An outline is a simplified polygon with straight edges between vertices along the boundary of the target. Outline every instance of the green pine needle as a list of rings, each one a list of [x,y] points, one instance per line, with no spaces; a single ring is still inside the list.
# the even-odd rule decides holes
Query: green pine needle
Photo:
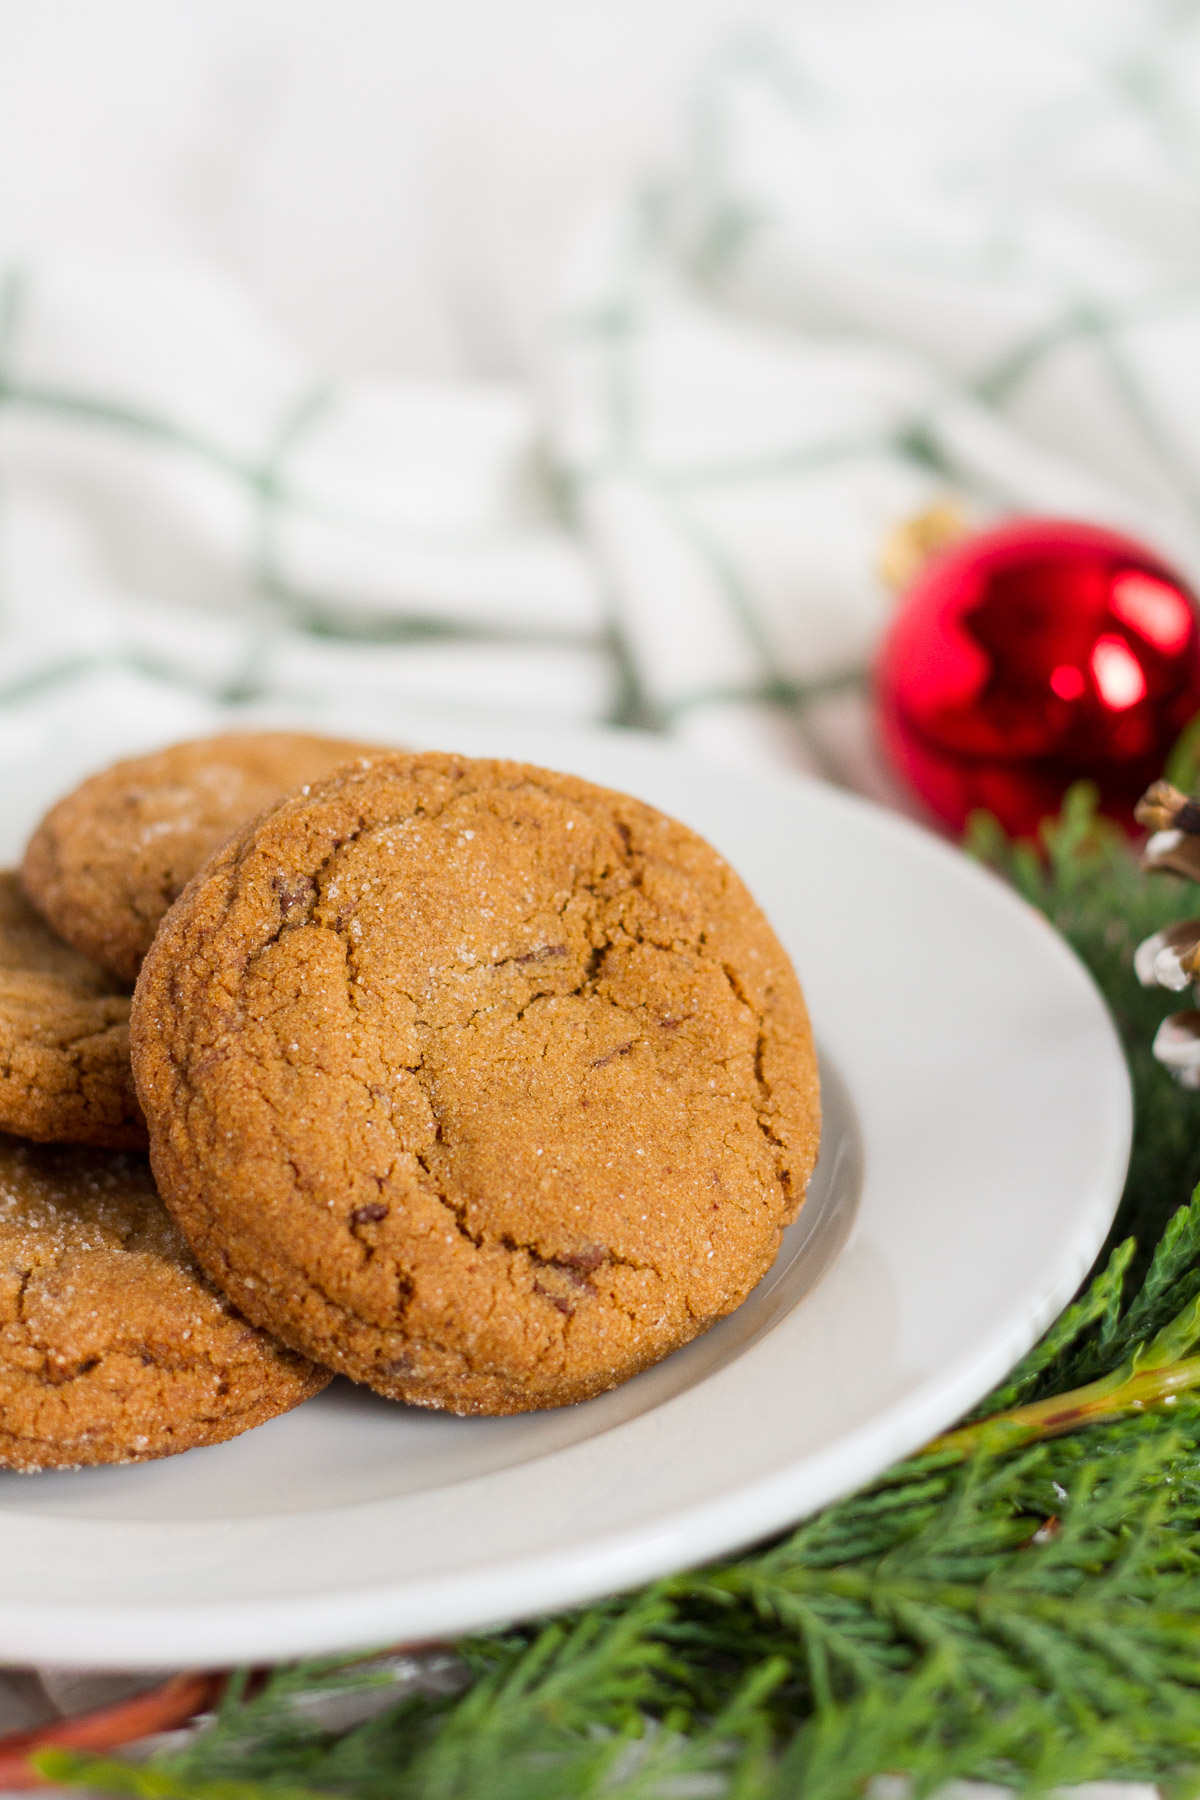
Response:
[[[1200,1793],[1200,1386],[1200,1251],[1200,1096],[1180,1091],[1151,1058],[1148,1044],[1172,997],[1140,989],[1131,972],[1134,946],[1167,922],[1200,913],[1200,890],[1171,876],[1142,876],[1120,833],[1097,817],[1093,794],[1076,788],[1038,846],[1008,843],[992,820],[975,820],[968,844],[1057,925],[1100,982],[1126,1046],[1135,1087],[1136,1123],[1131,1175],[1097,1277],[966,1425],[765,1548],[549,1622],[483,1635],[459,1645],[468,1679],[461,1693],[407,1699],[346,1733],[323,1730],[293,1701],[298,1692],[370,1682],[370,1667],[328,1663],[276,1669],[258,1694],[231,1693],[213,1726],[181,1752],[137,1765],[46,1752],[38,1766],[53,1779],[148,1800],[308,1800],[330,1794],[385,1800],[859,1800],[871,1778],[904,1773],[918,1796],[955,1777],[984,1778],[1028,1793],[1107,1776],[1158,1780],[1180,1797]],[[1044,1435],[1065,1406],[1075,1409],[1067,1435]]]

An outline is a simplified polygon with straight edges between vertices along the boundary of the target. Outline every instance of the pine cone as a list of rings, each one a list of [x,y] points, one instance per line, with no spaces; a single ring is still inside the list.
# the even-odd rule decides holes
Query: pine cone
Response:
[[[1136,819],[1153,830],[1142,856],[1143,869],[1170,871],[1200,883],[1200,805],[1171,784],[1161,780],[1152,784],[1135,809]],[[1200,919],[1179,922],[1152,935],[1138,946],[1133,962],[1140,984],[1179,992],[1200,979]],[[1185,1088],[1200,1089],[1200,1010],[1188,1009],[1164,1018],[1152,1045],[1154,1055]]]
[[[1134,809],[1136,820],[1154,832],[1172,829],[1195,832],[1200,831],[1200,805],[1164,779],[1153,782]]]
[[[1135,808],[1135,819],[1153,831],[1143,851],[1142,867],[1152,870],[1168,870],[1200,883],[1200,804],[1167,782],[1159,780],[1152,784]]]

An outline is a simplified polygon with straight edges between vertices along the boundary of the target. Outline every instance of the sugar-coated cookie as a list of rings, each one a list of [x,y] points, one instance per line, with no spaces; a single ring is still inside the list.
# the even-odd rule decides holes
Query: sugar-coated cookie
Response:
[[[177,744],[157,752],[121,761],[86,780],[51,808],[30,839],[20,871],[24,891],[61,937],[120,979],[132,984],[163,914],[190,878],[230,835],[289,791],[321,777],[369,748],[356,742],[288,732],[229,733]]]
[[[394,1398],[464,1413],[505,1413],[562,1405],[616,1386],[737,1307],[770,1265],[804,1195],[820,1136],[816,1059],[801,990],[786,954],[744,885],[712,847],[679,823],[630,797],[527,765],[436,755],[385,754],[291,797],[232,841],[170,911],[146,959],[134,998],[131,1053],[160,1190],[202,1265],[246,1315],[300,1351]]]
[[[0,1467],[29,1471],[91,1464],[137,1462],[224,1440],[291,1408],[326,1384],[328,1374],[278,1345],[238,1316],[196,1267],[176,1226],[158,1200],[146,1157],[70,1147],[34,1145],[0,1135]]]
[[[0,1129],[45,1142],[70,1142],[119,1149],[145,1148],[146,1132],[132,1082],[129,1057],[129,996],[112,976],[56,936],[24,898],[13,872],[0,870]]]

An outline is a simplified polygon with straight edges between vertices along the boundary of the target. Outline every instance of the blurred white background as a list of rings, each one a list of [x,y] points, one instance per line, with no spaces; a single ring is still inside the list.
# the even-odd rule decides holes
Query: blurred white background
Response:
[[[716,43],[767,9],[747,0],[399,0],[0,0],[0,246],[24,259],[56,254],[169,255],[221,266],[307,358],[338,372],[507,374],[527,367],[562,235],[593,195],[618,189],[674,141],[697,66]]]

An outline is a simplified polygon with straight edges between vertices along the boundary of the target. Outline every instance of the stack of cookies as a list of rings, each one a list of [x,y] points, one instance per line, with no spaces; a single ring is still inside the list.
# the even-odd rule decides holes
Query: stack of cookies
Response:
[[[289,733],[207,739],[115,765],[58,803],[34,833],[18,876],[0,879],[0,1148],[0,1464],[23,1469],[142,1459],[224,1439],[295,1405],[339,1372],[399,1401],[469,1413],[507,1413],[573,1403],[629,1379],[735,1308],[770,1266],[814,1165],[820,1124],[815,1058],[802,996],[786,954],[739,879],[703,839],[640,802],[571,777],[509,762],[395,752]]]

